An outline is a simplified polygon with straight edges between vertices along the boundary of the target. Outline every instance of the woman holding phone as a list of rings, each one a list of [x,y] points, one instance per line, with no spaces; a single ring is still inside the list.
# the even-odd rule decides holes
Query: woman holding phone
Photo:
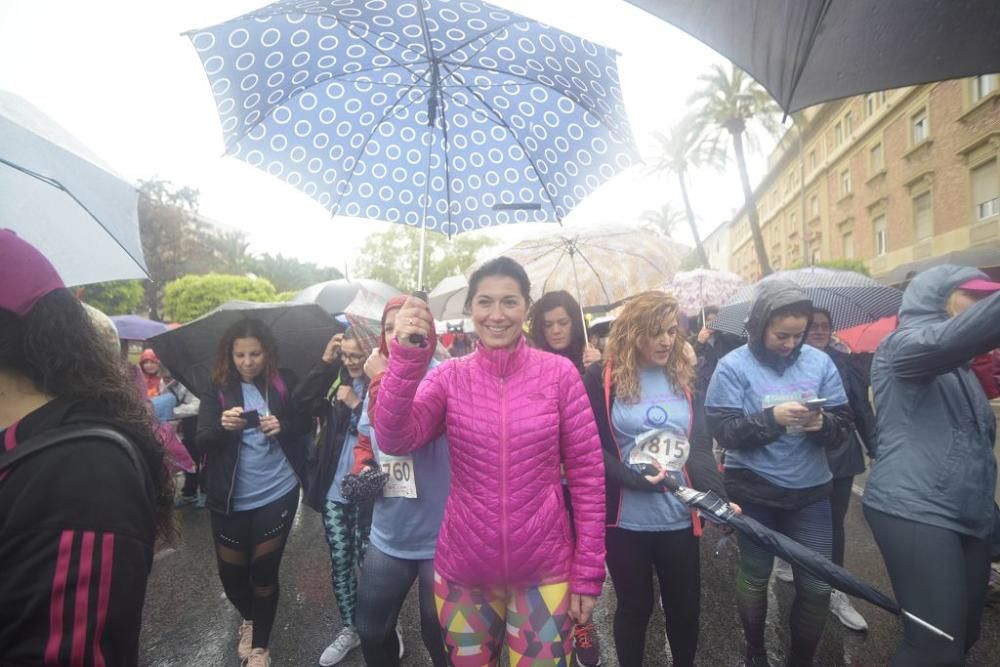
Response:
[[[308,429],[308,417],[304,418],[288,400],[296,380],[291,372],[278,369],[278,351],[273,335],[266,325],[249,318],[232,324],[219,342],[212,374],[213,389],[202,397],[198,422],[197,445],[207,456],[207,506],[210,510],[219,574],[226,596],[244,618],[239,630],[238,655],[246,667],[269,667],[269,642],[279,599],[278,572],[287,537],[299,503],[299,486],[304,460],[303,435]]]
[[[745,514],[828,557],[832,557],[831,476],[825,449],[839,446],[850,433],[852,418],[839,372],[829,356],[803,342],[813,314],[812,303],[804,291],[787,280],[772,277],[758,284],[747,325],[748,343],[721,358],[709,385],[706,401],[707,424],[722,448],[726,449],[725,482],[729,496],[741,506]],[[770,665],[764,643],[768,583],[774,559],[770,553],[746,538],[740,537],[740,561],[737,585],[737,602],[745,636],[747,666],[760,667]],[[830,586],[804,571],[794,570],[796,595],[791,614],[791,638],[787,664],[796,667],[811,664],[829,612]]]

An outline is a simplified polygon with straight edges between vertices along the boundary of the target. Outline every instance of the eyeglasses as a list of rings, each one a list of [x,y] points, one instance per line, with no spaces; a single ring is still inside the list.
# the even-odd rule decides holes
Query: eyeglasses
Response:
[[[341,353],[341,356],[344,361],[350,363],[354,363],[362,361],[367,357],[363,354],[347,353]]]

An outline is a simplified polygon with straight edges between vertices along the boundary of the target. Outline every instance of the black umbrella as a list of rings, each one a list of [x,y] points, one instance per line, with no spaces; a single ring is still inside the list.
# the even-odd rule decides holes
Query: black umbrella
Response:
[[[842,329],[871,323],[883,318],[896,315],[901,304],[902,292],[894,287],[883,285],[860,273],[812,267],[774,273],[761,281],[780,279],[791,281],[803,289],[812,301],[814,307],[821,308],[829,312],[838,329]],[[740,289],[726,300],[710,328],[740,336],[745,334],[745,323],[749,315],[756,293],[758,283]]]
[[[834,588],[854,597],[867,601],[896,615],[903,615],[933,632],[953,642],[953,637],[902,608],[893,599],[819,553],[768,527],[748,516],[736,513],[731,506],[713,492],[701,492],[678,484],[668,475],[662,482],[676,497],[690,507],[696,508],[708,519],[718,524],[729,526],[772,554],[824,581]]]
[[[1000,71],[1000,2],[991,0],[627,0],[698,38],[755,78],[788,113],[825,101],[905,86],[991,73]]]
[[[200,397],[211,390],[210,374],[215,361],[217,345],[226,329],[240,319],[256,319],[267,325],[273,333],[277,342],[280,367],[290,369],[302,378],[321,357],[326,345],[334,334],[344,330],[344,326],[316,304],[259,303],[231,300],[198,319],[178,328],[152,337],[148,342],[160,358],[161,362],[180,383]]]

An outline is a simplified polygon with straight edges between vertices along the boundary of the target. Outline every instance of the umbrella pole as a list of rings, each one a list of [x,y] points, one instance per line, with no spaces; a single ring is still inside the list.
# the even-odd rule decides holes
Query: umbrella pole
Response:
[[[425,251],[426,227],[426,202],[425,207],[424,215],[421,226],[418,266],[418,271],[417,290],[423,290],[424,261]]]
[[[585,342],[585,347],[589,345],[589,337],[586,324],[586,320],[583,308],[582,298],[577,269],[575,261],[575,252],[572,247],[569,252],[574,274],[574,280],[577,294],[578,304],[579,304]]]
[[[923,627],[929,631],[950,641],[954,641],[954,637],[946,633],[933,625],[904,609],[901,609],[902,614],[906,617]]]

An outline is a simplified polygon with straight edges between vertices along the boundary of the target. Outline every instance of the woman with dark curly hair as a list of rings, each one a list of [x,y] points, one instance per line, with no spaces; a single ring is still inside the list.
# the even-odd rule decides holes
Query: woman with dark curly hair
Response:
[[[145,404],[135,392],[114,349],[94,325],[81,303],[72,295],[46,257],[8,229],[0,233],[0,521],[0,664],[65,664],[121,666],[138,664],[138,643],[147,576],[151,568],[156,538],[172,536],[173,483],[163,464],[163,451],[154,436]],[[121,443],[95,433],[95,427],[125,437]],[[34,449],[59,433],[69,434],[56,445]]]
[[[278,369],[278,349],[272,331],[261,322],[250,318],[233,323],[220,339],[212,375],[213,389],[201,399],[196,444],[207,456],[207,506],[210,510],[220,579],[227,597],[244,618],[239,631],[238,655],[247,667],[267,667],[270,663],[268,647],[279,598],[278,572],[284,548],[299,502],[299,483],[304,469],[305,453],[303,434],[308,431],[308,416],[289,400],[295,388],[295,377],[290,371]]]
[[[546,293],[534,304],[529,314],[530,324],[529,337],[534,347],[566,357],[582,372],[593,363],[601,359],[601,353],[593,346],[587,344],[585,328],[580,304],[568,292],[560,290]]]

